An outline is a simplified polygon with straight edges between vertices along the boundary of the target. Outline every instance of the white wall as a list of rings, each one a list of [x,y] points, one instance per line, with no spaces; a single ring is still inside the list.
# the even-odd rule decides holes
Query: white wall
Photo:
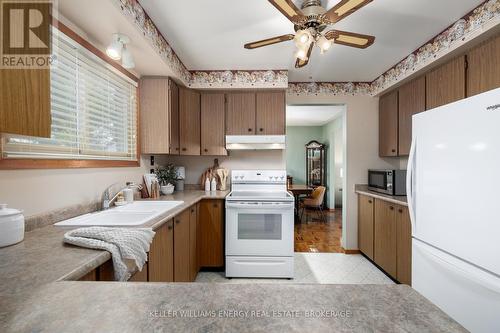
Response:
[[[100,200],[102,193],[106,187],[114,183],[122,183],[124,186],[127,181],[142,182],[142,176],[145,172],[144,161],[141,161],[141,167],[123,168],[79,169],[23,170],[0,170],[0,203],[6,203],[10,206],[24,211],[25,216],[29,216],[79,204],[91,203]]]
[[[285,151],[271,150],[267,151],[231,151],[229,156],[168,156],[164,155],[155,157],[155,163],[162,165],[168,163],[172,163],[178,166],[185,166],[186,170],[186,184],[199,184],[201,175],[206,169],[212,166],[215,158],[219,158],[219,165],[230,170],[239,169],[286,169]],[[147,167],[149,170],[149,157]]]
[[[346,169],[344,172],[344,185],[343,225],[342,246],[346,249],[357,249],[357,197],[354,191],[355,184],[367,184],[367,170],[370,168],[398,168],[400,163],[398,159],[381,159],[378,155],[378,98],[359,96],[299,96],[289,95],[287,98],[287,104],[291,105],[298,104],[346,104],[345,130],[346,144],[345,159]]]

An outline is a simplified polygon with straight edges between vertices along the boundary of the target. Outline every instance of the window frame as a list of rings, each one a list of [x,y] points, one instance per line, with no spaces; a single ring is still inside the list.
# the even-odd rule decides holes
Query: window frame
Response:
[[[136,92],[137,98],[137,112],[136,149],[137,155],[135,160],[118,160],[82,159],[53,159],[5,158],[0,153],[0,170],[29,169],[55,169],[78,168],[102,168],[125,167],[140,167],[141,146],[140,141],[140,114],[139,85]],[[103,60],[134,81],[139,83],[139,78],[121,66],[119,63],[112,60],[103,52],[98,49],[67,26],[55,19],[53,19],[52,25],[57,29],[74,41]]]

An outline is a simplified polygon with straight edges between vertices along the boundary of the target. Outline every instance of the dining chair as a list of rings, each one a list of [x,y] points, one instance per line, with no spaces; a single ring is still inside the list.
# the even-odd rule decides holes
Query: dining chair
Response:
[[[303,216],[305,209],[310,208],[315,208],[319,215],[320,219],[325,223],[327,222],[325,212],[324,214],[323,208],[324,196],[326,191],[326,187],[320,186],[315,188],[311,195],[307,197],[302,199],[300,204],[302,211],[300,217],[300,221],[302,221]]]

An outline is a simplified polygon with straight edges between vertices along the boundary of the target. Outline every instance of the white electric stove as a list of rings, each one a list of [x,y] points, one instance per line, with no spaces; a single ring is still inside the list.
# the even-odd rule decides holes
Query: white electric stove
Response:
[[[286,189],[286,170],[233,170],[231,176],[231,192],[226,199],[226,277],[293,278],[294,266],[294,198]]]

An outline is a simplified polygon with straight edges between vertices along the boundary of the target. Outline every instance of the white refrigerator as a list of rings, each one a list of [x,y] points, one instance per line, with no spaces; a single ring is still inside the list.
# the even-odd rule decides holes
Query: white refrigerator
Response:
[[[464,100],[421,113],[413,116],[413,139],[408,164],[407,182],[409,207],[412,224],[412,286],[423,295],[471,332],[500,332],[500,88]]]

